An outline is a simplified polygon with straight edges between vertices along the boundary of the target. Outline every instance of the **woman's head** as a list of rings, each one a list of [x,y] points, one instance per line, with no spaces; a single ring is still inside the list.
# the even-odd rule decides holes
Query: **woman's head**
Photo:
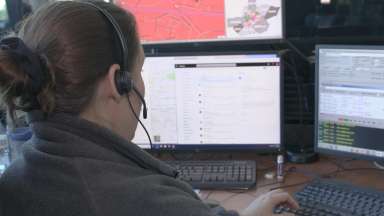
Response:
[[[112,117],[127,120],[132,119],[125,97],[121,97],[117,94],[114,84],[114,74],[119,68],[118,64],[122,62],[122,53],[121,45],[111,24],[95,7],[79,2],[68,1],[51,3],[40,9],[24,21],[17,34],[32,51],[40,56],[45,64],[45,81],[39,92],[31,93],[32,80],[19,64],[17,58],[5,49],[0,50],[0,86],[4,101],[11,113],[16,109],[30,110],[36,98],[43,113],[62,112],[84,116],[96,121],[103,119],[105,125],[111,121],[110,116],[103,115],[110,109],[116,110]],[[132,75],[135,86],[143,93],[143,86],[140,73],[143,60],[143,53],[138,36],[135,19],[133,15],[111,4],[100,2],[93,2],[110,13],[117,22],[122,30],[125,37],[128,50],[128,68]],[[140,102],[134,97],[132,102],[137,113],[140,108]]]

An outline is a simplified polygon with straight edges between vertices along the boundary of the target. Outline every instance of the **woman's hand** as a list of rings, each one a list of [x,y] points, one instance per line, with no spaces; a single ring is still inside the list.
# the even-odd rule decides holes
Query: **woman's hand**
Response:
[[[284,204],[290,207],[291,208],[295,209],[299,208],[299,206],[297,202],[287,193],[280,189],[272,191],[271,191],[259,197],[255,200],[242,212],[241,216],[280,216],[283,214],[274,214],[273,209],[280,204]]]

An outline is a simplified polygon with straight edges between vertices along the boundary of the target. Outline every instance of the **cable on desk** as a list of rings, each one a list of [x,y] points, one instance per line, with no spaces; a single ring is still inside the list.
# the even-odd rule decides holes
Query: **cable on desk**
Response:
[[[337,160],[332,160],[330,157],[328,161],[330,162],[341,170],[345,170],[346,169],[345,164],[352,161],[354,161],[357,159],[352,159],[342,160],[340,161],[336,159]]]
[[[317,178],[321,176],[322,175],[312,171],[309,171],[304,169],[300,169],[296,167],[295,168],[294,166],[289,168],[284,172],[289,173],[299,173],[304,175],[308,177],[317,177]]]
[[[333,177],[335,177],[339,174],[344,172],[359,171],[373,171],[384,172],[384,170],[379,169],[377,168],[367,167],[363,167],[361,168],[347,168],[343,170],[335,171],[322,175],[323,177],[328,178],[332,178],[332,175],[336,175]]]
[[[338,168],[337,169],[337,170],[329,172],[329,173],[322,174],[318,174],[315,172],[309,170],[303,169],[298,168],[294,166],[289,168],[284,172],[289,173],[298,173],[306,175],[304,176],[319,178],[329,178],[333,177],[330,175],[336,175],[342,172],[355,171],[365,170],[384,171],[374,167],[369,167],[351,168],[347,168],[342,164],[341,163],[346,163],[352,161],[357,160],[355,159],[347,159],[349,160],[345,160],[340,163],[339,162],[332,160],[329,161]]]
[[[296,168],[298,167],[292,166],[285,170],[285,171],[287,174],[292,173],[292,174],[297,173],[303,174],[308,177],[312,178],[313,179],[302,182],[289,185],[284,185],[277,187],[272,188],[269,190],[273,190],[275,189],[292,187],[307,183],[308,182],[312,181],[314,179],[323,177],[324,174],[318,174],[314,172],[308,171],[301,169]],[[269,186],[280,183],[282,182],[274,181],[276,182],[268,183],[263,185],[259,185],[256,187],[257,189]],[[329,175],[328,173],[325,175]]]
[[[241,189],[235,190],[237,189],[232,189],[234,190],[225,190],[225,192],[234,193],[235,194],[239,194],[248,193],[250,189],[243,190]]]
[[[249,191],[245,190],[243,192],[235,193],[226,198],[219,202],[222,203],[234,198],[235,197],[241,194],[246,193],[250,196],[256,198],[256,196],[250,193],[247,193],[247,192]]]
[[[309,183],[315,179],[310,179],[312,180],[308,180],[293,184],[280,186],[278,187],[271,188],[270,191],[278,189],[282,189],[286,188],[293,187]]]
[[[222,203],[223,203],[237,196],[238,195],[240,194],[234,194],[230,195],[230,196],[226,198],[219,202]]]
[[[348,169],[340,170],[333,171],[325,174],[320,175],[320,178],[332,178],[332,175],[336,175],[335,176],[340,173],[345,172],[357,171],[368,170],[375,171],[384,172],[384,170],[377,169],[377,168],[368,167],[365,167],[361,168],[352,168]],[[280,189],[292,187],[298,186],[300,185],[309,183],[317,178],[315,176],[315,178],[297,183],[292,184],[288,185],[285,185],[277,187],[271,188],[270,190]]]
[[[209,198],[212,194],[214,191],[212,190],[208,192],[205,198],[202,199],[205,200],[209,199]]]
[[[273,182],[264,184],[256,186],[257,189],[259,189],[269,186],[281,183],[282,182],[275,181]]]
[[[300,173],[310,177],[312,178],[309,180],[304,181],[297,183],[286,185],[284,185],[276,187],[271,188],[270,191],[278,189],[289,188],[289,187],[293,187],[308,183],[312,181],[314,181],[312,180],[318,178],[322,175],[317,174],[313,172],[309,172],[305,171],[298,172],[298,170],[295,166],[288,168],[286,171],[286,173]],[[278,181],[277,183],[279,183]],[[272,183],[271,185],[273,185]]]
[[[378,162],[376,161],[373,162],[373,163],[375,167],[381,170],[384,170],[384,166]]]

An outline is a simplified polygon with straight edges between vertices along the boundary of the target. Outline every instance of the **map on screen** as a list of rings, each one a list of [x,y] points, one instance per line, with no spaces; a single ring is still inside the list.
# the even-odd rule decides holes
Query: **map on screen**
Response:
[[[136,17],[141,38],[144,42],[151,43],[174,42],[213,41],[226,40],[265,39],[279,39],[283,37],[282,6],[281,0],[117,0],[114,2],[123,8],[132,12]]]

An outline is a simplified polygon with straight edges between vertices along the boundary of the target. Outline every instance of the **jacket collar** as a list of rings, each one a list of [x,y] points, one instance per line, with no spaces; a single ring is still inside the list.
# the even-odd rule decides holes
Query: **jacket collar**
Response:
[[[46,116],[40,111],[32,111],[28,113],[28,118],[34,132],[34,136],[32,140],[33,144],[38,148],[43,151],[69,157],[86,157],[95,159],[125,163],[132,162],[143,168],[153,170],[162,174],[173,177],[177,177],[177,171],[165,163],[153,157],[149,154],[141,149],[136,145],[124,139],[108,129],[74,115],[63,113],[56,113]]]

